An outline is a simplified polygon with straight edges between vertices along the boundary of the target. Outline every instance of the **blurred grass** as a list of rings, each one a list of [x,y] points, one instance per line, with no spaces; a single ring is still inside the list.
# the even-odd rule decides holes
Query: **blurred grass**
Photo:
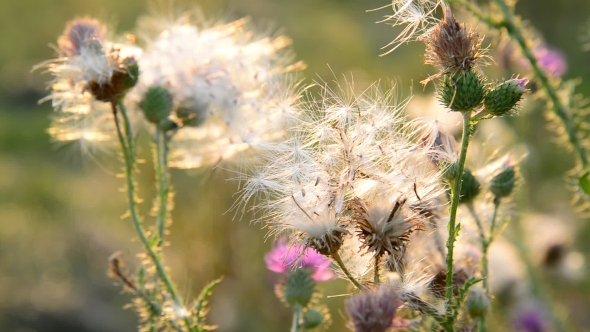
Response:
[[[132,310],[121,310],[128,300],[106,275],[107,258],[119,249],[132,268],[139,247],[129,221],[119,219],[126,209],[121,180],[115,177],[120,167],[115,158],[106,158],[97,163],[80,156],[74,147],[56,148],[45,132],[51,112],[49,104],[38,106],[35,102],[42,97],[48,76],[29,72],[33,65],[54,56],[54,51],[46,45],[54,43],[67,21],[79,15],[91,15],[116,24],[119,32],[133,30],[137,16],[146,13],[146,2],[133,0],[125,1],[26,0],[0,2],[0,41],[3,46],[0,56],[0,295],[0,331],[38,332],[65,331],[133,331],[137,320]],[[223,274],[225,279],[213,296],[210,322],[221,325],[219,331],[286,331],[290,321],[290,313],[275,297],[272,289],[278,277],[265,270],[262,258],[270,243],[264,241],[265,231],[258,225],[250,225],[247,216],[232,221],[233,213],[225,213],[233,202],[237,183],[224,181],[233,175],[217,171],[173,171],[173,183],[177,191],[170,243],[165,254],[179,287],[188,299],[194,298],[204,284]],[[387,12],[365,13],[369,9],[384,5],[387,1],[318,0],[227,0],[206,2],[202,5],[210,10],[230,9],[232,19],[251,15],[255,21],[272,22],[293,39],[297,57],[307,63],[306,77],[331,81],[335,75],[354,73],[355,81],[362,85],[378,79],[398,78],[406,95],[413,86],[415,93],[423,93],[418,83],[433,69],[421,65],[423,48],[417,44],[403,46],[391,55],[382,58],[380,48],[391,40],[394,32],[387,25],[373,23]],[[554,144],[546,130],[540,104],[538,108],[512,121],[531,153],[523,169],[526,176],[526,197],[531,210],[549,213],[562,207],[569,196],[563,185],[562,176],[572,165],[568,152]],[[567,76],[585,78],[581,90],[590,96],[590,54],[581,52],[579,38],[590,11],[590,3],[583,0],[528,0],[519,2],[518,11],[543,33],[549,44],[568,53],[570,68]],[[557,296],[565,303],[580,308],[590,307],[590,286],[586,280],[582,286],[559,284]],[[144,215],[148,213],[152,196],[149,144],[143,142],[141,154],[149,161],[141,167],[140,184]],[[342,331],[341,298],[327,298],[335,323],[331,331]],[[342,294],[345,283],[339,281],[322,286],[326,295]],[[588,241],[579,241],[586,255],[590,252]],[[573,312],[575,318],[590,327],[582,314]],[[579,238],[590,235],[587,225]]]

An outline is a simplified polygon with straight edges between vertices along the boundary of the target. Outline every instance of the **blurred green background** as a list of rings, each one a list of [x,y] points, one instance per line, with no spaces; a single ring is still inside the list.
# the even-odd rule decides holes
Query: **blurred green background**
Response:
[[[68,20],[81,15],[95,16],[109,22],[116,22],[118,32],[133,31],[137,17],[147,13],[147,3],[142,0],[110,0],[94,1],[64,0],[0,0],[0,236],[0,331],[19,332],[81,332],[134,331],[136,324],[135,312],[122,309],[129,299],[107,275],[108,256],[119,250],[132,268],[139,245],[130,222],[120,218],[126,209],[125,196],[120,190],[124,182],[115,176],[121,167],[114,157],[89,160],[72,146],[55,146],[46,133],[51,112],[50,104],[37,105],[37,101],[46,94],[45,85],[50,76],[30,71],[32,66],[56,55],[48,45],[55,43]],[[219,325],[219,331],[287,331],[291,314],[275,297],[272,289],[279,278],[266,270],[262,258],[271,245],[258,225],[250,225],[248,216],[232,221],[233,213],[225,213],[233,202],[236,183],[224,181],[232,174],[207,170],[188,172],[174,170],[172,176],[177,193],[169,246],[166,251],[166,258],[181,291],[189,300],[195,297],[205,283],[222,275],[226,277],[213,296],[209,321]],[[432,93],[432,86],[425,90],[417,83],[434,70],[422,65],[423,46],[417,43],[404,46],[386,57],[379,57],[380,49],[392,39],[395,31],[385,24],[374,24],[387,10],[369,13],[364,11],[388,4],[385,0],[224,0],[190,3],[215,13],[229,10],[228,18],[253,17],[256,22],[271,23],[293,39],[297,57],[309,65],[304,73],[308,81],[319,76],[330,81],[335,73],[353,74],[359,84],[381,79],[398,78],[406,95],[413,88],[415,94]],[[545,129],[541,103],[536,103],[538,108],[513,121],[531,154],[522,169],[525,175],[524,199],[532,211],[550,213],[562,208],[570,197],[563,181],[563,174],[573,166],[569,153],[555,143]],[[566,52],[569,64],[568,78],[581,77],[584,81],[579,90],[590,96],[590,53],[582,51],[581,41],[590,12],[588,0],[521,0],[516,11],[530,21],[545,38],[548,44]],[[569,308],[579,308],[570,315],[577,325],[588,330],[590,323],[585,315],[590,307],[590,282],[571,284],[555,281],[555,295]],[[148,144],[143,142],[141,154],[147,161],[141,168],[139,179],[144,215],[148,213],[153,191],[150,185],[153,177]],[[334,321],[332,331],[341,331],[343,326],[342,298],[327,298]],[[579,234],[578,247],[585,254],[590,253],[589,229],[586,225]],[[322,286],[324,293],[330,295],[342,293],[344,282],[337,281]],[[491,68],[498,75],[510,75]]]

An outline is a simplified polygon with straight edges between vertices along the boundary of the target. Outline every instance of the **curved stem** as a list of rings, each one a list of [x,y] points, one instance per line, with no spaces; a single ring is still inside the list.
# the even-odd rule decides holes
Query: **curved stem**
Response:
[[[293,318],[292,325],[290,331],[291,332],[298,332],[299,328],[299,322],[301,314],[301,308],[299,305],[295,305],[292,309],[293,309]]]
[[[446,265],[447,269],[446,276],[446,292],[445,297],[448,305],[452,305],[453,301],[453,261],[454,245],[459,229],[456,223],[457,212],[460,199],[462,180],[470,137],[471,119],[471,111],[463,112],[463,129],[461,149],[458,162],[457,160],[458,174],[451,186],[451,200],[450,215],[448,229],[448,233]],[[451,327],[451,332],[453,329],[454,315],[447,315],[447,322]]]
[[[346,276],[358,289],[362,291],[364,288],[352,275],[346,267],[337,251],[331,255],[331,256],[337,264],[342,271],[343,271]]]
[[[503,15],[503,21],[501,25],[505,28],[507,32],[518,44],[522,53],[529,63],[534,75],[540,82],[541,86],[552,105],[553,111],[562,122],[569,142],[577,154],[579,160],[583,169],[586,169],[590,164],[587,150],[579,136],[578,131],[571,113],[566,104],[559,96],[556,89],[551,83],[545,71],[539,65],[537,60],[523,35],[521,30],[516,23],[514,14],[504,0],[495,0]]]
[[[173,284],[168,276],[160,257],[154,250],[150,244],[145,231],[143,228],[136,204],[135,183],[133,178],[133,174],[135,166],[135,150],[133,146],[133,137],[129,120],[123,102],[119,100],[118,104],[112,101],[111,105],[119,141],[123,152],[125,167],[125,176],[127,184],[127,191],[129,208],[129,212],[136,231],[150,259],[155,266],[159,277],[170,294],[175,305],[181,308],[183,307],[179,297]],[[192,331],[192,323],[189,317],[185,317],[184,320],[187,330]],[[125,137],[119,124],[118,113],[122,115],[125,133]],[[117,110],[118,106],[119,112]]]
[[[170,193],[168,165],[167,159],[168,155],[168,146],[167,148],[168,139],[167,132],[156,126],[155,140],[156,140],[155,162],[156,168],[156,176],[158,191],[158,198],[156,220],[156,227],[159,238],[159,246],[163,246],[167,220],[168,222],[169,198]]]

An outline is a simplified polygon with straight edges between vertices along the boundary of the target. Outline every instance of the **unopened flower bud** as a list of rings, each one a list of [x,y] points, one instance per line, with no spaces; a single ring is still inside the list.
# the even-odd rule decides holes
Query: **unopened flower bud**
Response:
[[[298,305],[305,308],[310,302],[314,292],[315,283],[312,277],[312,271],[304,268],[300,268],[290,272],[287,277],[283,291],[284,300],[292,307]]]
[[[313,309],[309,309],[303,313],[303,321],[301,325],[300,323],[300,326],[306,329],[312,329],[322,324],[324,320],[324,314],[320,311]]]
[[[490,306],[490,302],[487,296],[486,296],[481,288],[472,288],[469,292],[466,303],[467,309],[470,316],[475,319],[483,317]]]
[[[445,106],[453,111],[465,112],[472,110],[481,104],[486,94],[486,88],[484,80],[479,74],[472,70],[468,71],[463,71],[452,74],[446,74],[440,89],[440,100],[443,104]]]
[[[516,107],[518,102],[522,99],[524,93],[528,91],[525,87],[528,81],[527,79],[512,79],[505,81],[490,91],[486,96],[484,100],[484,105],[487,112],[496,116],[502,116],[510,113]]]
[[[468,169],[464,169],[464,172],[462,178],[461,192],[460,199],[460,203],[468,203],[472,201],[480,192],[481,186],[479,182],[472,173]]]
[[[516,179],[516,174],[514,166],[508,165],[499,173],[493,177],[490,183],[490,190],[495,196],[499,198],[508,197],[512,192],[514,188]]]
[[[165,88],[160,86],[151,86],[146,91],[142,100],[139,105],[145,116],[148,121],[158,125],[169,117],[171,111],[173,106],[171,96]]]
[[[139,73],[140,75],[138,63],[136,59],[132,57],[128,57],[123,60],[122,65],[123,69],[125,70],[124,75],[124,87],[126,91],[134,87],[137,83],[139,79]]]

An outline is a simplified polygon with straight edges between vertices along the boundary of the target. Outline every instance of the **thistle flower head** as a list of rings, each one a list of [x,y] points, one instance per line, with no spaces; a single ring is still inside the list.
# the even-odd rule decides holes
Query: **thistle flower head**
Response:
[[[146,51],[139,64],[143,72],[133,97],[139,107],[149,89],[156,86],[166,90],[172,101],[172,111],[169,118],[181,128],[170,143],[170,166],[181,168],[196,168],[217,163],[227,159],[251,147],[256,147],[270,140],[274,140],[283,135],[294,105],[298,102],[297,85],[287,73],[301,67],[301,63],[290,64],[291,57],[288,48],[290,40],[283,36],[273,37],[257,35],[245,19],[227,23],[221,23],[209,26],[200,21],[194,22],[185,19],[167,24],[159,34],[148,41]]]
[[[111,142],[115,136],[110,106],[102,101],[112,101],[123,95],[134,85],[138,75],[138,71],[136,59],[142,54],[140,49],[128,44],[116,44],[106,39],[107,28],[97,20],[86,18],[69,21],[64,33],[58,40],[59,56],[36,66],[32,69],[44,69],[55,77],[49,84],[50,95],[44,98],[40,102],[51,100],[56,112],[49,132],[55,140],[64,142],[79,141],[86,150],[91,150],[93,143]]]
[[[489,58],[487,54],[487,49],[482,48],[483,37],[472,29],[467,29],[465,25],[457,22],[453,16],[450,7],[446,5],[444,15],[444,19],[426,36],[422,39],[426,44],[427,48],[426,50],[425,63],[434,65],[442,68],[440,73],[430,77],[422,82],[424,84],[447,73],[466,72],[476,68],[477,66],[486,65]]]
[[[77,19],[68,23],[63,35],[59,37],[58,42],[59,49],[65,56],[69,57],[81,55],[86,49],[104,41],[106,34],[106,27],[100,21],[89,18],[84,18],[80,19]]]
[[[403,251],[405,244],[409,241],[409,237],[412,232],[423,229],[423,223],[419,214],[413,211],[406,206],[406,198],[400,197],[393,199],[387,196],[383,197],[376,197],[366,200],[356,197],[351,203],[352,216],[351,218],[356,229],[357,235],[361,240],[364,248],[375,255],[380,257],[386,253],[391,255]]]
[[[568,68],[568,64],[565,55],[560,51],[549,47],[545,45],[541,44],[533,48],[533,54],[537,60],[539,66],[541,66],[545,71],[548,74],[552,77],[557,78],[563,76],[567,72]],[[528,63],[523,61],[526,66],[530,66]]]
[[[400,111],[404,104],[398,105],[393,98],[395,94],[391,91],[383,93],[375,85],[358,95],[350,85],[339,87],[339,92],[322,87],[321,100],[308,102],[295,120],[295,125],[283,143],[266,145],[267,161],[260,169],[257,175],[249,178],[242,194],[245,200],[254,197],[262,198],[256,208],[265,210],[265,220],[269,222],[272,232],[292,232],[299,242],[314,248],[323,254],[331,254],[342,245],[343,235],[349,232],[348,224],[363,220],[365,227],[382,235],[383,242],[366,244],[381,254],[401,247],[408,233],[415,229],[419,223],[414,221],[415,213],[408,208],[418,201],[429,201],[437,192],[435,188],[439,179],[438,172],[429,172],[425,166],[430,162],[413,141],[415,135],[413,126],[405,120]],[[393,223],[387,218],[397,202],[401,202],[405,197],[407,205],[394,213]],[[377,194],[383,188],[388,188],[383,198]]]
[[[271,251],[265,255],[264,259],[268,269],[274,272],[286,274],[293,268],[304,268],[312,271],[311,277],[316,281],[326,281],[334,278],[334,273],[329,269],[331,261],[313,249],[309,248],[306,249],[297,245],[288,245],[286,237],[282,237]]]
[[[387,285],[381,285],[373,290],[366,290],[358,294],[354,295],[345,302],[346,310],[351,320],[350,325],[357,332],[384,332],[393,326],[393,322],[398,308],[403,304],[398,295],[392,287]]]

